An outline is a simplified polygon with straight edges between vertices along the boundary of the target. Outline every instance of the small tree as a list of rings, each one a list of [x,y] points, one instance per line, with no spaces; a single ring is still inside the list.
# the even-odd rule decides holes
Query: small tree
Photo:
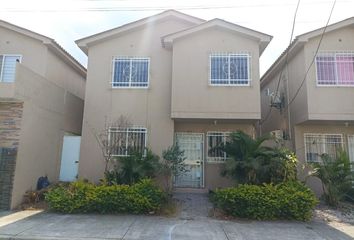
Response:
[[[121,147],[123,142],[128,140],[125,135],[117,135],[113,138],[110,137],[110,128],[125,129],[131,127],[132,125],[128,118],[122,115],[115,121],[110,123],[105,120],[105,124],[103,129],[99,130],[98,131],[93,128],[90,128],[101,150],[102,155],[105,163],[105,168],[104,172],[106,173],[109,169],[111,163],[112,164],[115,157],[114,156],[117,149]]]
[[[345,198],[347,194],[349,194],[353,186],[354,176],[348,154],[342,150],[337,153],[336,159],[324,153],[321,157],[322,162],[310,164],[314,167],[314,171],[309,175],[317,177],[321,180],[324,194],[324,198],[328,205],[334,206],[338,206],[339,202]]]
[[[162,154],[163,158],[161,172],[163,176],[165,179],[165,184],[166,184],[165,188],[167,192],[171,192],[172,181],[171,181],[173,176],[176,177],[181,175],[188,171],[184,162],[185,158],[186,159],[184,155],[184,151],[180,149],[178,145],[177,144],[170,147],[166,150],[164,150]]]

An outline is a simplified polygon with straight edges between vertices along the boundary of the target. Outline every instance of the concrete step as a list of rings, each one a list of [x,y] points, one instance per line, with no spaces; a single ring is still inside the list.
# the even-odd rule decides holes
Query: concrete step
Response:
[[[203,188],[175,188],[173,192],[178,193],[208,193],[209,191],[209,189]]]

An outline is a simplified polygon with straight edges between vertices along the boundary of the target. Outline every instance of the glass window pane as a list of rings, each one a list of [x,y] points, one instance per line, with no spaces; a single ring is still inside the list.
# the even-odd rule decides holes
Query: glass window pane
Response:
[[[211,84],[228,84],[229,82],[229,63],[228,56],[212,56],[211,59]]]
[[[17,63],[20,59],[20,57],[18,56],[4,56],[3,58],[2,65],[3,63],[2,70],[2,77],[1,81],[4,82],[14,82],[15,78],[16,66],[16,61]]]
[[[233,84],[248,84],[248,80],[249,78],[248,73],[249,75],[248,64],[248,57],[246,56],[230,56],[230,79],[231,79],[230,83]]]
[[[318,56],[316,57],[317,77],[317,83],[320,85],[335,85],[336,83],[336,75],[335,62],[335,58],[332,56]]]
[[[144,86],[142,87],[148,86],[148,77],[149,61],[148,59],[144,60],[134,60],[133,58],[132,62],[132,66],[131,83],[132,81],[131,86]]]
[[[337,73],[337,77],[338,81],[337,81],[339,85],[354,85],[354,61],[353,56],[346,54],[339,54],[341,55],[336,55]]]
[[[114,74],[112,86],[115,87],[129,86],[130,76],[130,60],[128,59],[116,59],[114,62]]]

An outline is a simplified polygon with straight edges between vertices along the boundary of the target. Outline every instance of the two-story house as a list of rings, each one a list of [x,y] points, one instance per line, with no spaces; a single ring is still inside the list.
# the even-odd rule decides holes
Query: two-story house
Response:
[[[23,196],[27,190],[35,190],[38,178],[47,175],[50,181],[58,181],[61,164],[61,154],[64,135],[81,134],[85,87],[86,69],[80,64],[52,39],[4,21],[0,21],[0,209],[6,209],[15,207],[22,202]]]
[[[79,177],[95,181],[103,177],[104,165],[101,151],[95,139],[92,129],[103,129],[107,118],[111,122],[123,115],[129,118],[134,127],[122,129],[110,128],[111,138],[123,134],[134,141],[122,141],[121,146],[116,152],[115,156],[125,156],[129,154],[129,145],[139,148],[147,147],[160,156],[163,150],[177,142],[184,152],[189,171],[175,180],[175,187],[210,188],[229,185],[231,181],[220,176],[221,163],[226,159],[225,154],[213,148],[224,141],[231,131],[242,130],[251,135],[255,135],[255,124],[261,117],[260,103],[259,58],[271,39],[271,36],[219,19],[207,21],[172,10],[168,11],[110,30],[78,40],[77,44],[88,56],[88,69],[79,173]]]
[[[263,76],[261,80],[262,116],[260,128],[263,134],[272,131],[282,138],[286,139],[296,152],[301,164],[321,161],[321,154],[325,153],[335,157],[338,150],[343,149],[348,151],[351,161],[354,161],[354,17],[328,26],[324,34],[324,27],[298,36],[296,38]],[[319,194],[321,190],[318,180],[313,179],[308,182]],[[308,174],[308,168],[303,169],[299,166],[299,176],[303,178]]]

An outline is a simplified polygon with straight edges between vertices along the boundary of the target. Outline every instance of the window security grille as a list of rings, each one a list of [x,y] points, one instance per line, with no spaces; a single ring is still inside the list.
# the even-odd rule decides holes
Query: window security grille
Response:
[[[249,54],[211,54],[210,57],[210,85],[224,85],[228,86],[233,85],[239,86],[250,85],[251,76],[250,75],[250,58],[251,58]]]
[[[305,143],[305,147],[306,161],[309,162],[321,162],[321,155],[323,154],[327,154],[331,157],[334,158],[337,156],[337,152],[343,148],[343,136],[340,134],[305,134],[304,137]]]
[[[354,86],[354,52],[320,52],[316,57],[316,67],[317,81],[317,85],[322,86]]]
[[[218,148],[219,147],[226,143],[227,139],[228,138],[230,133],[228,132],[208,132],[207,135],[207,161],[210,162],[222,162],[226,160],[227,159],[227,155],[225,152]]]
[[[146,146],[146,142],[147,128],[126,128],[124,129],[111,127],[109,130],[109,139],[110,149],[112,152],[112,156],[128,156],[134,152],[138,152],[145,153]]]
[[[20,62],[21,58],[21,56],[17,55],[0,55],[0,82],[14,82],[15,78],[16,64],[16,62]]]
[[[112,88],[124,88],[128,87],[135,88],[148,87],[149,81],[149,62],[150,62],[149,58],[132,58],[118,57],[113,60],[113,73]]]

